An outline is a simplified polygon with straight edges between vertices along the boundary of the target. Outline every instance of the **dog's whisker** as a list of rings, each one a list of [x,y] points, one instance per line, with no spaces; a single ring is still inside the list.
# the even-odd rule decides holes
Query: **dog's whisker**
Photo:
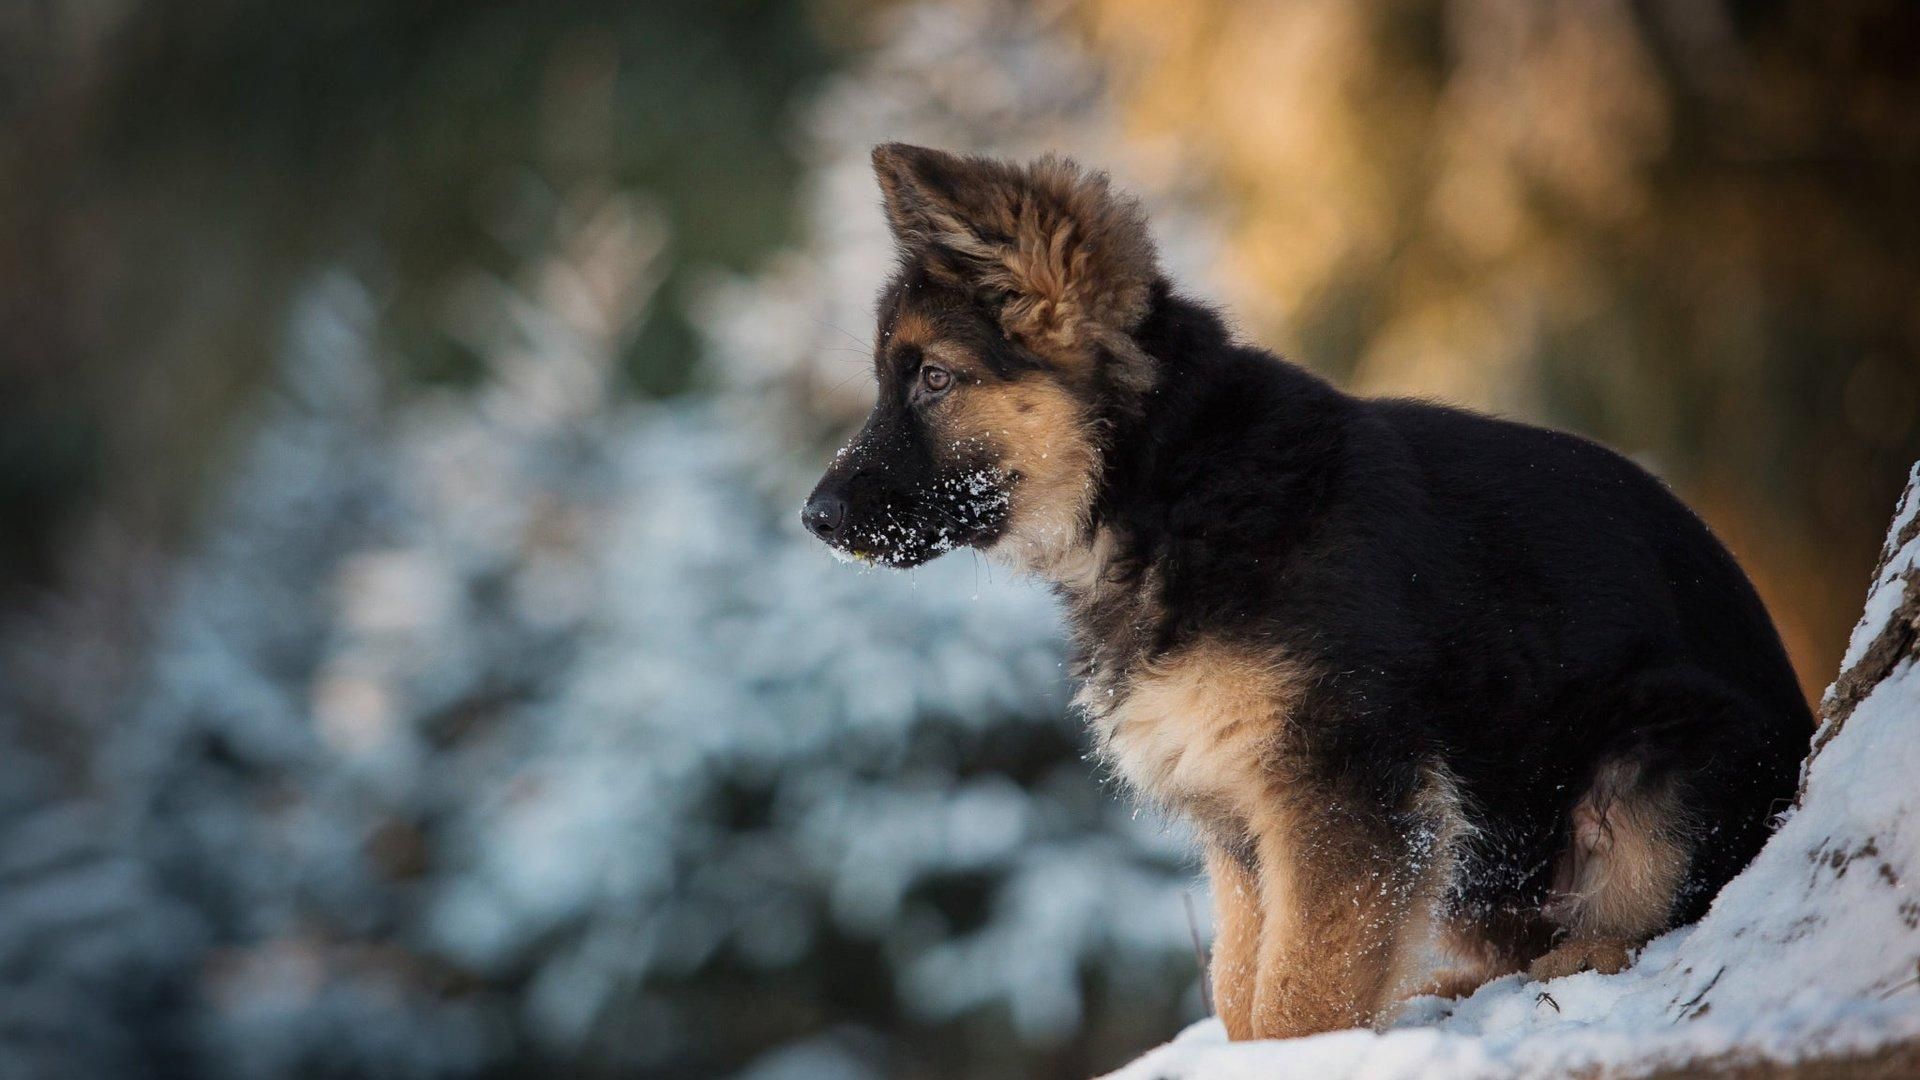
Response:
[[[857,349],[864,352],[870,349],[870,344],[849,331],[831,322],[814,316],[811,320],[820,327],[832,330],[845,336],[853,345]]]

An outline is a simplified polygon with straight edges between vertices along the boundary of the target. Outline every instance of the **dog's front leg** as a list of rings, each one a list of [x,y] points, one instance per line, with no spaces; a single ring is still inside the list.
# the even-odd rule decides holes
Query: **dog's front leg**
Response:
[[[1342,814],[1330,800],[1309,800],[1291,794],[1279,798],[1255,825],[1261,916],[1256,985],[1251,1020],[1253,1038],[1285,1038],[1372,1024],[1391,992],[1408,943],[1417,875],[1387,831],[1368,827],[1359,816]]]
[[[1252,1018],[1257,982],[1261,933],[1261,890],[1256,870],[1248,861],[1216,844],[1208,844],[1207,865],[1215,911],[1215,936],[1209,965],[1214,1005],[1229,1038],[1236,1041],[1254,1038]]]

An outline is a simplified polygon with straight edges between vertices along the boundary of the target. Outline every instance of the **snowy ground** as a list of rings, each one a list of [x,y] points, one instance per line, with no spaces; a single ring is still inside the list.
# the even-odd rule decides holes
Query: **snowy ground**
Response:
[[[1859,1055],[1898,1042],[1920,1039],[1920,670],[1915,661],[1915,628],[1920,622],[1920,467],[1916,470],[1890,530],[1886,554],[1849,647],[1845,669],[1827,698],[1801,801],[1752,866],[1725,889],[1702,921],[1651,942],[1631,969],[1613,976],[1584,973],[1542,984],[1517,974],[1488,984],[1464,1001],[1417,998],[1389,1031],[1349,1031],[1284,1042],[1228,1044],[1217,1022],[1205,1021],[1111,1076],[1116,1080],[1312,1076],[1313,1080],[1563,1076],[1585,1072],[1611,1077],[1643,1075],[1687,1062],[1791,1061]]]

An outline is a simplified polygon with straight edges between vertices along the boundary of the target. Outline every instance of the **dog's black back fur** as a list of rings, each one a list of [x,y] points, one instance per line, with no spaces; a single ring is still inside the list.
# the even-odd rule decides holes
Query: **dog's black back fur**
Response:
[[[1371,806],[1406,806],[1429,760],[1451,769],[1478,830],[1456,887],[1468,908],[1503,911],[1539,905],[1557,857],[1567,846],[1568,814],[1605,760],[1633,760],[1646,780],[1676,779],[1685,814],[1714,832],[1696,845],[1673,917],[1691,920],[1764,842],[1772,815],[1789,800],[1813,722],[1778,635],[1747,577],[1699,519],[1648,473],[1610,450],[1580,438],[1419,401],[1356,399],[1264,351],[1233,342],[1218,316],[1159,283],[1136,340],[1164,373],[1137,405],[1102,418],[1112,434],[1095,517],[1129,538],[1121,574],[1159,574],[1160,619],[1130,646],[1150,658],[1203,632],[1306,658],[1321,673],[1298,711],[1312,766]],[[1079,612],[1100,635],[1098,604]]]

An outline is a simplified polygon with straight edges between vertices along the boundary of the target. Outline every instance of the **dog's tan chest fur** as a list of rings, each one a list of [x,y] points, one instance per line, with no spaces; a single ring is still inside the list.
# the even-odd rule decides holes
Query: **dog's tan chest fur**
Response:
[[[1276,759],[1284,746],[1287,717],[1302,684],[1298,668],[1287,661],[1232,646],[1204,642],[1120,672],[1094,671],[1078,697],[1091,715],[1103,754],[1129,784],[1165,805],[1210,817],[1225,812],[1244,820],[1251,817],[1271,787]]]

